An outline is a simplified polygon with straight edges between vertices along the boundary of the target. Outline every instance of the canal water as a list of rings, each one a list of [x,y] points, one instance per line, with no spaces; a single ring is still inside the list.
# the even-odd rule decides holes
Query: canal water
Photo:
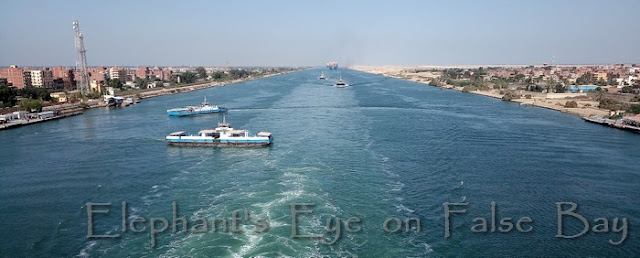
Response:
[[[331,71],[319,68],[248,82],[144,100],[138,105],[121,109],[94,109],[77,116],[0,132],[0,257],[41,256],[167,257],[330,256],[389,257],[490,256],[630,256],[639,255],[640,197],[640,135],[588,123],[574,116],[493,99],[345,69]],[[193,133],[213,126],[223,118],[218,114],[189,117],[167,117],[165,109],[200,103],[205,96],[210,102],[230,107],[225,119],[235,128],[274,133],[274,145],[256,148],[175,147],[167,145],[163,137],[171,132],[185,130]],[[576,203],[577,213],[589,222],[589,232],[572,239],[558,238],[558,202]],[[180,221],[172,233],[172,202],[178,207],[178,217],[183,217],[191,228],[202,217],[209,221],[207,233],[182,232]],[[111,206],[95,206],[93,210],[109,210],[108,214],[92,214],[94,234],[120,235],[112,239],[88,239],[87,203],[111,203]],[[514,227],[509,232],[493,231],[492,202],[497,223],[508,216],[514,224],[527,216],[531,222],[521,224],[522,233]],[[565,214],[562,235],[578,235],[585,228],[580,220]],[[164,218],[170,224],[165,232],[157,234],[155,247],[151,248],[151,218]],[[467,212],[450,214],[449,237],[445,238],[445,203],[467,203],[449,207]],[[292,236],[293,221],[292,204],[310,204],[296,207],[296,234],[324,236],[324,240]],[[624,217],[628,221],[628,235],[621,245],[610,244],[623,238],[621,232],[613,232],[613,227],[620,228]],[[592,228],[604,216],[610,233],[594,233]],[[471,228],[482,219],[487,221],[487,232],[472,232]],[[327,219],[332,230],[340,218],[341,233],[326,231]],[[341,75],[350,88],[332,87]],[[122,226],[122,202],[126,202],[125,231]],[[133,233],[130,223],[142,217],[146,222],[134,223]],[[324,81],[317,80],[322,70],[328,79]],[[231,225],[235,209],[240,219]],[[215,233],[210,224],[218,218]],[[162,220],[156,219],[156,228],[162,228]],[[269,228],[260,232],[260,223]]]

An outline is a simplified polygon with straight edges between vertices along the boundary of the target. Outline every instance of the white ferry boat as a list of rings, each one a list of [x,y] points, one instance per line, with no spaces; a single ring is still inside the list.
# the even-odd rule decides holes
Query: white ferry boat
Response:
[[[209,105],[205,97],[201,105],[197,106],[189,106],[180,108],[176,108],[167,110],[167,114],[170,116],[185,116],[202,114],[206,114],[222,112],[227,112],[228,108],[216,105]]]
[[[273,140],[271,133],[267,132],[260,132],[252,137],[247,130],[238,130],[230,127],[230,124],[226,122],[226,120],[223,116],[223,122],[219,122],[217,128],[201,130],[197,135],[188,135],[185,131],[174,132],[166,136],[166,141],[171,145],[198,146],[266,146],[271,144]]]

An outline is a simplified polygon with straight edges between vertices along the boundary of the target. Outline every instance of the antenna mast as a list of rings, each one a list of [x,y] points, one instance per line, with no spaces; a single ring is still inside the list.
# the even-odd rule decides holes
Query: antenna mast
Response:
[[[88,67],[86,57],[86,50],[84,46],[82,33],[80,31],[78,20],[73,21],[73,28],[75,32],[75,37],[76,59],[76,74],[79,75],[79,80],[77,86],[83,96],[85,96],[90,93],[89,78],[88,71]]]

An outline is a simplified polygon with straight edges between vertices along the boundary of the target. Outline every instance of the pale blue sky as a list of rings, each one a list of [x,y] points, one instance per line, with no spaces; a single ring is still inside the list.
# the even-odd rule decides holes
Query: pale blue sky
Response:
[[[328,61],[337,60],[343,65],[504,64],[536,64],[554,61],[559,64],[640,63],[640,0],[603,1],[524,1],[512,0],[490,1],[220,1],[101,1],[25,0],[21,1],[0,1],[0,65],[73,65],[75,61],[72,21],[78,18],[85,37],[88,65],[225,65],[228,59],[232,66],[251,65],[322,65]]]

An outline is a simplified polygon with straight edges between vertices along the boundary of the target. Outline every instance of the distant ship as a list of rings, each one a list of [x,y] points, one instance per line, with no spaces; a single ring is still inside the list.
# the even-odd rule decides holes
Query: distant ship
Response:
[[[199,131],[197,135],[187,135],[185,131],[174,132],[166,136],[166,141],[171,145],[196,146],[266,146],[271,144],[273,140],[271,133],[267,132],[260,132],[254,136],[249,136],[249,132],[245,130],[238,130],[231,128],[229,122],[228,124],[223,116],[223,122],[218,122],[218,127],[214,129],[207,129]]]
[[[343,80],[341,76],[340,77],[337,83],[336,84],[337,87],[339,88],[343,88],[347,86]]]
[[[336,62],[330,62],[326,64],[326,67],[330,69],[330,70],[334,70],[338,69],[338,63]]]
[[[323,72],[322,72],[319,78],[319,80],[325,80],[326,79]]]
[[[207,102],[205,97],[201,105],[197,106],[189,106],[180,108],[176,108],[167,110],[167,114],[170,116],[185,116],[201,114],[208,114],[212,113],[225,112],[228,110],[227,108],[215,105],[209,105]]]

